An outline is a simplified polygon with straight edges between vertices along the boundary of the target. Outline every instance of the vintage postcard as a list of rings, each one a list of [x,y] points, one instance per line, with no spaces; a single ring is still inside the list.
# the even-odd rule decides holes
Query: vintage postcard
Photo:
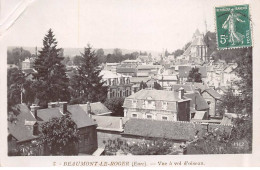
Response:
[[[210,1],[198,0],[80,0],[0,0],[0,38],[1,108],[2,112],[0,133],[1,139],[0,166],[103,167],[170,167],[259,166],[260,147],[259,102],[260,45],[260,0],[214,0]]]

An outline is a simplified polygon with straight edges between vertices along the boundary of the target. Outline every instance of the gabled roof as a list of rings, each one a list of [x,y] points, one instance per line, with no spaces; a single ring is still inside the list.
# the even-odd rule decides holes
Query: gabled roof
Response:
[[[8,121],[8,131],[12,136],[18,140],[18,142],[30,140],[38,138],[38,136],[34,136],[32,130],[31,128],[30,130],[29,123],[27,127],[26,125],[26,121],[31,122],[36,122],[36,120],[30,111],[28,107],[24,104],[18,104],[16,107],[17,111],[15,111],[16,119],[17,119],[16,121],[11,123],[11,122]]]
[[[141,119],[131,119],[126,122],[123,134],[128,135],[132,135],[142,137],[143,137],[164,138],[169,139],[185,141],[189,141],[189,140],[193,139],[196,133],[196,125],[192,123],[187,122],[187,123],[175,121],[163,121],[159,120]]]
[[[211,88],[207,89],[205,89],[202,93],[206,92],[212,96],[214,98],[220,100],[221,99],[221,95],[215,90]]]
[[[179,77],[182,78],[187,78],[189,74],[190,69],[191,71],[191,66],[180,66],[178,67],[179,73]]]
[[[136,68],[126,67],[117,67],[116,70],[117,73],[135,73],[136,72]]]
[[[196,82],[186,82],[185,85],[192,85],[194,88],[195,90],[197,88],[201,90],[201,92],[204,91],[204,90],[209,88],[207,84],[200,83]]]
[[[195,93],[185,93],[184,96],[191,99],[190,105],[192,106],[194,105],[196,109],[196,110],[200,111],[198,110],[204,110],[209,109],[209,106],[206,101],[198,92],[193,92]]]
[[[183,100],[178,97],[178,93],[172,91],[160,90],[151,90],[143,89],[139,91],[126,98],[127,99],[134,99],[139,100],[141,99],[146,100],[148,98],[150,98],[152,100],[169,101],[178,101]]]
[[[120,127],[121,126],[120,123],[121,120],[119,119],[122,119],[122,126],[123,126],[128,119],[129,118],[121,117],[105,116],[99,116],[93,115],[92,117],[95,122],[95,124],[96,122],[98,127],[97,129],[105,130],[116,131],[122,131],[122,127]]]
[[[92,114],[97,115],[103,115],[112,113],[105,105],[100,102],[96,102],[94,103],[90,103],[91,111]],[[81,104],[80,106],[86,113],[87,111],[87,104]]]
[[[76,123],[78,128],[80,128],[95,125],[95,123],[84,110],[80,105],[68,105],[67,108],[68,112],[71,113],[73,121]],[[43,109],[38,110],[38,117],[42,119],[43,121],[47,121],[51,119],[52,118],[56,117],[60,117],[62,116],[62,112],[61,114],[59,107],[55,108],[51,108]]]
[[[195,115],[193,119],[200,120],[202,120],[204,117],[206,113],[205,111],[196,111]]]
[[[130,77],[130,83],[135,83],[133,84],[137,83],[141,83],[142,81],[145,82],[149,81],[151,78],[149,77]]]
[[[185,92],[191,92],[195,91],[195,89],[193,85],[191,84],[184,85],[182,84],[176,84],[171,86],[172,88],[172,90],[177,91],[182,87],[183,88]]]

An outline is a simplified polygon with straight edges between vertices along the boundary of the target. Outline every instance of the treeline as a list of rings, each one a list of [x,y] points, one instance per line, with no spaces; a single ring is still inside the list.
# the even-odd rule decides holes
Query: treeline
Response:
[[[98,63],[96,54],[89,45],[84,49],[84,53],[81,54],[81,64],[79,65],[77,70],[74,70],[73,75],[69,78],[66,73],[65,65],[62,63],[64,59],[63,55],[63,51],[61,48],[57,48],[58,43],[51,29],[50,29],[43,39],[43,46],[35,60],[33,67],[36,71],[33,75],[32,79],[28,79],[24,73],[20,69],[16,68],[8,69],[8,109],[11,109],[15,105],[22,102],[28,105],[35,103],[39,105],[43,108],[47,106],[49,102],[62,101],[66,101],[71,104],[91,102],[95,102],[99,101],[104,102],[107,94],[107,87],[103,85],[101,80],[102,78],[99,74],[101,70],[98,67]]]

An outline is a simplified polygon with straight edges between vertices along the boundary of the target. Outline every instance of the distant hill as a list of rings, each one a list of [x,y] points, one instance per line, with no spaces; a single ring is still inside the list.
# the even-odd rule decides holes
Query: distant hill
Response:
[[[64,56],[75,57],[73,56],[80,55],[81,52],[83,52],[83,48],[63,48],[64,50]],[[142,52],[146,51],[149,55],[150,52],[154,57],[159,57],[160,53],[155,51],[141,50],[135,50],[121,49],[123,54],[124,56],[124,54],[128,54],[130,53],[142,51]],[[35,52],[36,48],[34,47],[21,47],[25,50],[31,51],[30,52],[31,54],[35,54]],[[110,54],[112,54],[114,49],[103,49],[105,54],[105,55]],[[8,47],[8,50],[11,50],[15,48],[22,48],[19,46],[15,46],[17,47]],[[42,49],[40,48],[42,47],[38,47],[38,50]],[[99,48],[94,48],[94,50],[96,50]]]

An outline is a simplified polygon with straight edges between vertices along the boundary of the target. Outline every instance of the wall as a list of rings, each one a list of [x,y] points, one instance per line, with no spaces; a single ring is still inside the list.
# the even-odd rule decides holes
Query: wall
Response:
[[[79,153],[82,153],[91,154],[96,150],[98,145],[97,140],[97,135],[96,126],[90,126],[88,127],[80,128],[79,131],[80,138],[79,147]]]
[[[114,140],[118,138],[121,138],[121,134],[120,134],[121,132],[114,131],[102,130],[98,129],[97,131],[98,147],[104,148],[105,146],[104,141],[108,142],[106,141],[110,140]]]

